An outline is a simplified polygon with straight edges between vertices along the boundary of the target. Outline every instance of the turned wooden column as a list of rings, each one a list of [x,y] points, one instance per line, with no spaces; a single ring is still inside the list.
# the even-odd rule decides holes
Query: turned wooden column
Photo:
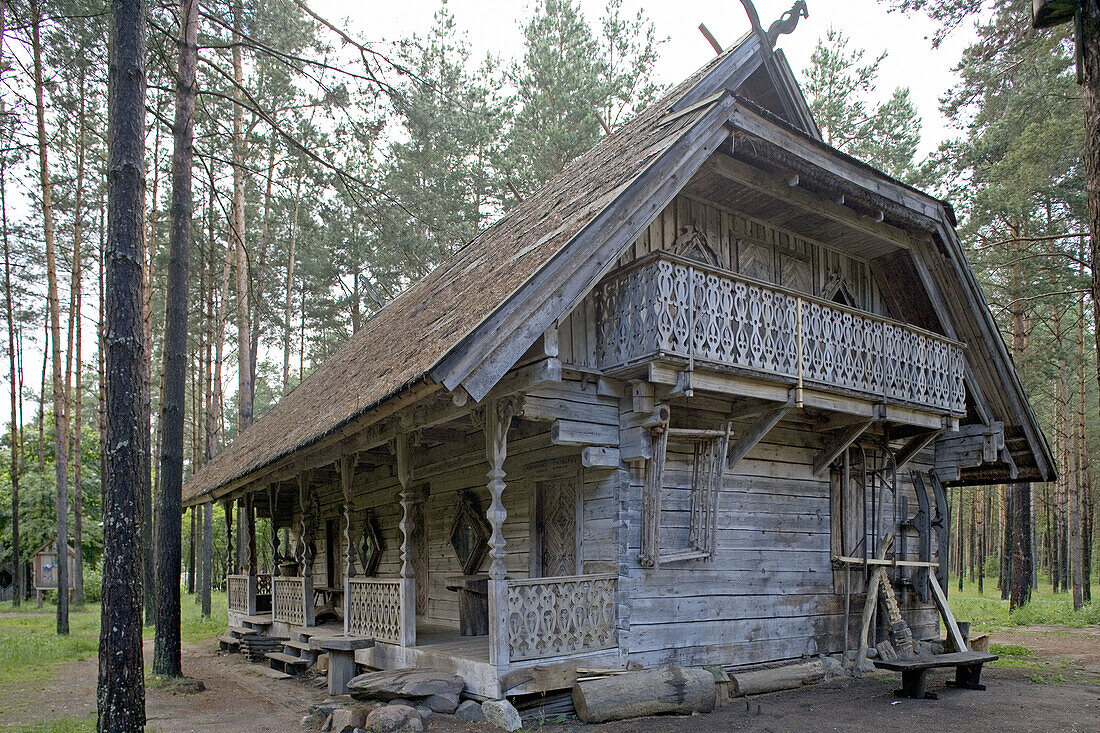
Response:
[[[243,520],[245,531],[245,545],[243,549],[242,570],[247,577],[248,597],[248,615],[255,615],[257,610],[257,561],[258,557],[256,537],[254,495],[250,493],[243,498],[241,510],[243,514],[238,518]]]
[[[487,486],[491,497],[491,503],[487,510],[487,518],[491,526],[488,595],[489,634],[490,638],[489,663],[499,669],[506,667],[510,661],[507,575],[504,561],[506,552],[503,528],[507,515],[502,499],[505,484],[503,467],[507,452],[507,433],[516,409],[515,399],[510,397],[493,401],[477,412],[475,419],[482,426],[486,441],[486,454],[490,467]]]
[[[301,530],[302,553],[303,605],[303,626],[310,627],[315,626],[314,613],[315,615],[313,584],[313,565],[314,553],[312,545],[312,524],[313,520],[308,473],[304,472],[298,475],[301,520],[300,524]]]
[[[411,440],[409,434],[403,432],[392,441],[391,447],[396,459],[399,487],[399,502],[401,509],[400,529],[401,533],[400,564],[399,568],[401,611],[401,646],[415,646],[416,636],[416,583],[414,565],[416,549],[411,539],[414,531],[411,509],[410,485],[412,480],[410,449]]]
[[[278,492],[277,485],[273,484],[268,487],[267,491],[271,534],[270,541],[270,545],[272,553],[271,566],[271,574],[272,578],[280,576],[279,563],[279,539],[276,527],[277,502]]]
[[[352,533],[352,485],[357,454],[341,456],[339,464],[341,487],[344,503],[345,569],[343,582],[344,590],[343,598],[344,618],[344,635],[349,635],[351,605],[350,582],[356,573],[355,564],[355,552]]]
[[[225,516],[226,538],[226,577],[235,573],[235,555],[233,549],[233,536],[234,532],[233,513],[233,501],[229,499],[223,500],[223,507]]]

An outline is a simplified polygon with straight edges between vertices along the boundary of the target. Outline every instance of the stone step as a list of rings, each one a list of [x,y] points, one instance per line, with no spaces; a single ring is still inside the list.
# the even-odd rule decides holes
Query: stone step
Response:
[[[256,634],[259,633],[257,629],[232,625],[227,628],[229,634],[239,637]]]
[[[249,624],[253,626],[270,626],[272,623],[272,618],[271,614],[258,614],[254,615],[246,615],[238,617],[241,622]]]
[[[294,656],[280,652],[269,652],[265,654],[268,659],[282,664],[296,667],[300,666],[304,668],[310,666],[310,660]]]
[[[307,641],[300,641],[288,640],[283,643],[283,646],[299,650],[299,652],[309,652],[311,649],[311,644]]]

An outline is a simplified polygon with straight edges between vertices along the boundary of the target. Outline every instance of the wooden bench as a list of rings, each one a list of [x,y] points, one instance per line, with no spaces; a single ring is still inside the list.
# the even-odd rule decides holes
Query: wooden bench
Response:
[[[956,679],[947,683],[964,689],[981,690],[987,689],[979,682],[983,663],[997,661],[998,655],[972,651],[966,651],[938,655],[891,660],[875,660],[873,664],[876,668],[902,672],[903,687],[895,693],[902,697],[920,699],[936,699],[936,693],[925,692],[926,674],[930,669],[956,667]]]

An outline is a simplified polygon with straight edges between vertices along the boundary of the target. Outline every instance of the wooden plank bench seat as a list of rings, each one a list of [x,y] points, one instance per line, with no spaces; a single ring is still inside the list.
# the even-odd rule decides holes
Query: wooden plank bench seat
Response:
[[[928,693],[925,688],[926,674],[930,669],[956,667],[956,679],[947,683],[965,689],[984,690],[985,686],[980,684],[982,665],[999,659],[997,655],[972,651],[966,651],[937,655],[891,660],[874,660],[875,668],[902,672],[903,688],[895,693],[903,697],[919,699],[927,698],[935,699],[935,693]]]

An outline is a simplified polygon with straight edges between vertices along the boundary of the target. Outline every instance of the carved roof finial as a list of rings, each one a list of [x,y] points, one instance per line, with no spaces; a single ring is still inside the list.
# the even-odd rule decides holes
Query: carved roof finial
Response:
[[[787,11],[777,20],[771,24],[765,33],[752,0],[740,0],[748,17],[753,30],[763,41],[767,40],[767,47],[771,49],[780,35],[793,32],[801,18],[808,18],[808,12],[806,0],[796,0],[791,9]]]

